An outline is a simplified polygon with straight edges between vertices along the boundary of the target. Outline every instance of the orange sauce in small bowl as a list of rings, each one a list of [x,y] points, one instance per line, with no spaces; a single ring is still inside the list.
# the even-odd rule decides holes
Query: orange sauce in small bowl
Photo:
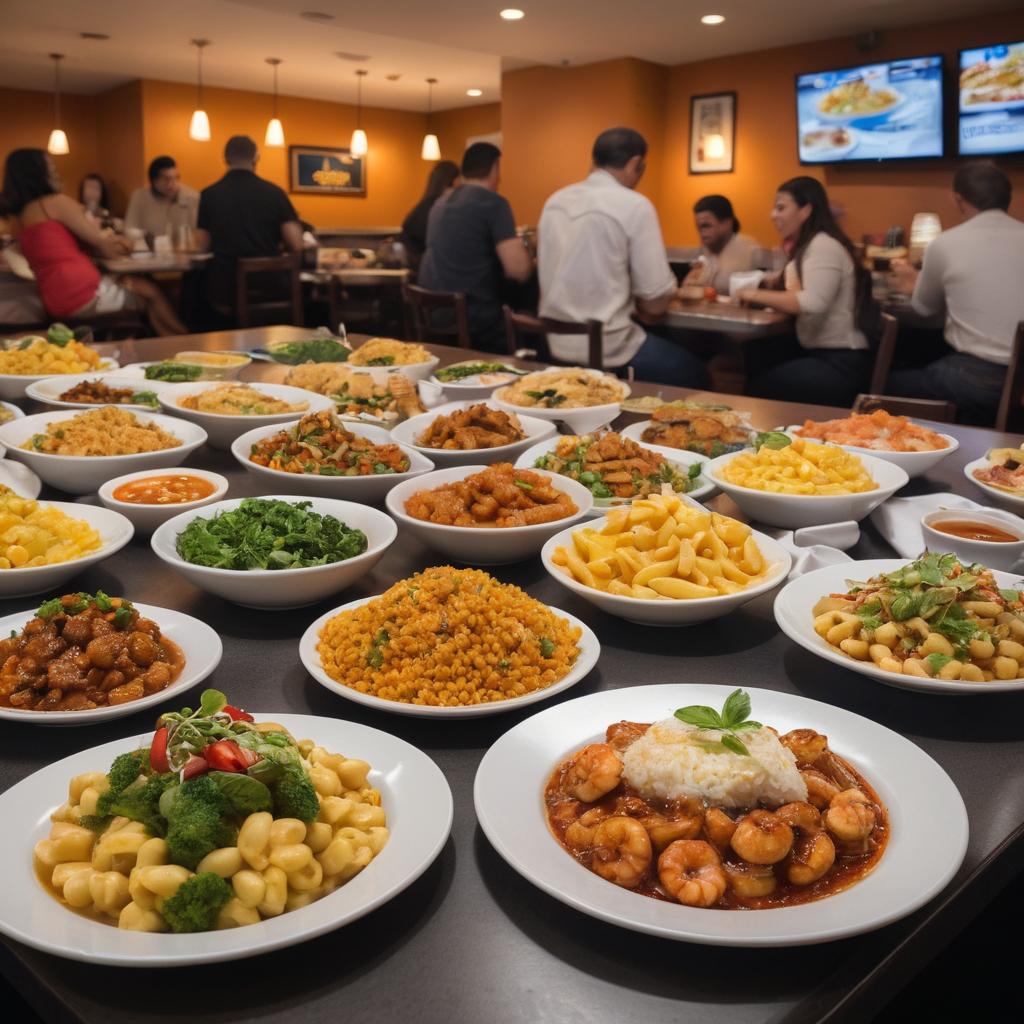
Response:
[[[1022,538],[988,523],[965,520],[946,520],[929,524],[934,531],[969,540],[999,543],[1018,543]]]
[[[126,503],[145,505],[166,505],[190,503],[210,496],[216,489],[215,484],[207,479],[185,473],[147,477],[131,481],[118,487],[112,495],[115,500]]]

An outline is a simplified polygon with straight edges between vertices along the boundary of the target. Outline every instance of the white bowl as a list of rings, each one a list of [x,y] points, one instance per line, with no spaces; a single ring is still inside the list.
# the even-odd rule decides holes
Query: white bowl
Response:
[[[206,441],[206,433],[202,428],[182,420],[162,415],[133,412],[140,423],[154,423],[183,442],[175,447],[158,451],[127,455],[95,456],[73,456],[49,454],[21,448],[21,444],[37,433],[44,433],[48,424],[70,420],[85,410],[35,414],[0,426],[0,443],[7,447],[9,458],[25,463],[36,472],[43,482],[68,493],[85,494],[95,491],[110,478],[138,469],[166,468],[180,465],[192,452]]]
[[[405,510],[406,501],[415,493],[458,481],[486,469],[482,464],[434,471],[416,479],[401,483],[389,492],[385,502],[387,510],[401,525],[403,532],[412,535],[447,558],[476,566],[508,564],[530,558],[537,554],[546,540],[569,524],[578,522],[587,516],[592,506],[593,496],[587,488],[573,480],[542,470],[532,471],[551,479],[556,489],[568,494],[577,506],[577,513],[554,522],[518,527],[469,527],[435,524],[412,517]]]
[[[253,444],[299,422],[295,418],[289,423],[272,425],[253,429],[235,439],[231,446],[231,451],[236,460],[272,491],[283,491],[291,494],[342,498],[362,502],[378,502],[395,486],[405,480],[430,472],[434,467],[433,462],[407,446],[399,445],[409,459],[410,469],[406,473],[365,476],[326,476],[292,473],[256,465],[249,458]],[[346,426],[356,435],[365,438],[378,445],[393,443],[389,431],[373,425],[347,422]]]
[[[83,410],[111,403],[103,402],[89,403],[62,401],[59,396],[77,384],[99,380],[111,388],[130,388],[135,392],[148,391],[158,394],[160,390],[168,386],[165,382],[149,381],[140,385],[138,378],[115,373],[88,373],[44,378],[26,388],[26,397],[47,406],[55,408]],[[125,403],[118,406],[122,408],[151,412],[159,411],[157,407],[139,404]]]
[[[98,497],[104,506],[122,514],[131,521],[138,534],[150,534],[161,524],[176,515],[214,503],[224,498],[229,488],[229,480],[220,474],[204,470],[190,468],[181,472],[207,481],[214,485],[214,490],[209,496],[191,502],[161,505],[150,505],[120,501],[114,497],[114,492],[123,485],[134,481],[156,476],[175,475],[166,471],[143,470],[122,475],[106,482],[98,489]]]
[[[117,512],[91,505],[54,501],[43,501],[41,506],[56,508],[71,518],[87,521],[100,535],[100,548],[76,559],[51,565],[4,570],[0,570],[0,599],[40,594],[58,588],[87,568],[111,556],[125,546],[134,535],[134,527],[129,519]]]
[[[513,382],[518,374],[505,381],[499,381],[489,384],[480,383],[477,376],[455,381],[445,381],[439,380],[436,373],[430,378],[430,382],[440,388],[449,401],[484,401],[490,398],[492,394],[497,388]],[[499,359],[490,360],[486,359],[478,360],[462,360],[457,363],[447,365],[457,365],[468,362],[505,362]],[[504,365],[513,365],[508,362]]]
[[[10,402],[4,401],[0,401],[0,405],[5,409],[12,414],[13,418],[17,419],[25,417],[25,412],[18,406]]]
[[[695,453],[645,444],[644,447],[661,455],[684,474],[692,465],[699,464],[704,465],[709,461],[705,456]],[[553,438],[532,446],[521,455],[515,464],[519,468],[535,468],[534,463],[540,457],[554,450],[557,439]],[[699,486],[686,493],[687,497],[700,501],[707,499],[717,493],[717,487],[707,477],[703,471],[698,478]],[[632,499],[611,499],[595,498],[590,515],[595,518],[606,514],[612,508],[626,506],[632,504]]]
[[[975,470],[988,468],[990,464],[988,457],[981,457],[966,464],[964,468],[964,474],[969,481],[984,492],[993,503],[1016,513],[1024,515],[1024,492],[1017,494],[994,486],[977,479],[973,474]]]
[[[950,434],[939,434],[948,444],[947,448],[928,451],[903,452],[879,450],[844,444],[838,446],[858,456],[868,456],[891,463],[905,470],[910,479],[925,474],[945,458],[959,449],[959,441]],[[803,437],[795,432],[803,427],[801,425],[786,427],[786,432],[795,437]],[[805,439],[819,443],[833,443],[809,437]]]
[[[552,557],[557,547],[573,548],[572,533],[582,527],[577,525],[550,537],[541,549],[541,560],[548,573],[560,584],[610,615],[640,624],[659,626],[682,626],[709,621],[725,615],[778,586],[786,579],[792,566],[792,559],[788,551],[777,542],[763,533],[752,531],[752,535],[770,567],[767,578],[738,593],[686,600],[633,598],[611,594],[584,586],[553,563]]]
[[[549,686],[518,697],[472,705],[448,707],[421,705],[389,700],[345,686],[331,678],[323,669],[318,651],[319,636],[326,623],[341,613],[365,605],[376,598],[371,596],[354,600],[325,613],[310,625],[300,639],[299,656],[302,663],[311,676],[330,693],[374,709],[412,717],[435,718],[476,718],[516,710],[563,692],[583,679],[597,663],[600,653],[600,644],[595,634],[585,623],[563,610],[549,606],[551,611],[582,631],[578,644],[580,652],[570,671]]]
[[[438,356],[433,356],[426,362],[399,365],[379,366],[361,366],[348,362],[344,365],[353,372],[369,374],[377,385],[386,385],[389,375],[393,373],[400,373],[413,381],[420,381],[429,379],[441,361]]]
[[[346,560],[318,566],[276,570],[234,570],[201,566],[186,562],[176,550],[177,536],[196,518],[211,518],[219,512],[236,509],[246,498],[229,499],[181,513],[158,527],[151,540],[152,549],[158,557],[195,586],[219,597],[250,608],[295,608],[311,604],[337,593],[369,573],[398,535],[395,522],[382,512],[362,504],[323,497],[305,498],[293,495],[269,495],[267,499],[294,502],[307,500],[311,502],[311,510],[322,515],[332,515],[351,528],[362,530],[367,538],[367,551]]]
[[[0,485],[8,487],[21,497],[35,499],[42,490],[42,483],[38,476],[30,469],[21,463],[5,459],[0,455]]]
[[[260,382],[205,381],[185,383],[165,384],[159,395],[160,405],[167,414],[181,417],[199,425],[207,432],[208,442],[212,448],[226,450],[237,437],[257,427],[292,422],[298,417],[324,411],[333,411],[336,405],[332,399],[303,389],[285,385]],[[182,399],[226,385],[249,386],[270,397],[294,404],[307,403],[306,410],[263,415],[231,415],[210,413],[184,408],[179,404]]]
[[[651,419],[630,423],[620,430],[622,435],[636,442],[660,451],[677,453],[690,451],[688,449],[675,448],[665,445],[661,445],[643,440],[643,432],[656,422]],[[759,431],[752,429],[750,433],[750,439],[754,438]],[[704,457],[702,453],[693,453]],[[752,446],[748,444],[744,450]]]
[[[979,563],[990,568],[1013,572],[1024,555],[1024,520],[1009,512],[965,509],[941,509],[925,514],[921,520],[921,532],[926,547],[932,551],[948,551],[953,553],[965,564]],[[944,521],[951,522],[972,521],[990,525],[1014,535],[1018,538],[1015,542],[997,542],[974,540],[935,530],[935,525]]]
[[[736,485],[723,479],[720,470],[743,452],[735,452],[711,460],[706,469],[706,475],[752,519],[770,525],[789,529],[850,520],[858,522],[909,481],[905,470],[889,462],[866,455],[859,455],[865,471],[879,486],[872,491],[843,495],[795,495],[774,493]]]
[[[162,634],[180,647],[186,659],[180,676],[162,691],[123,704],[80,711],[44,712],[24,709],[0,708],[0,720],[13,720],[32,725],[58,727],[81,726],[123,717],[174,699],[207,678],[219,665],[224,650],[218,633],[206,623],[178,611],[133,602],[140,615],[157,623]],[[0,618],[0,630],[5,637],[13,630],[19,631],[36,613],[34,609]]]
[[[78,375],[71,374],[16,375],[11,374],[0,374],[0,399],[8,400],[26,398],[26,390],[29,386],[45,379],[56,378],[67,379]],[[118,369],[119,363],[112,358],[102,357],[94,373],[102,373]]]
[[[492,448],[469,450],[454,450],[430,448],[416,444],[415,439],[432,424],[437,417],[467,408],[479,402],[464,400],[445,404],[395,425],[391,430],[391,437],[395,442],[404,444],[429,458],[440,469],[480,463],[512,462],[526,450],[539,441],[553,436],[557,429],[552,422],[526,415],[516,414],[526,436],[522,440]]]
[[[553,408],[520,406],[505,400],[507,385],[493,392],[494,405],[504,410],[567,424],[574,433],[581,434],[591,432],[612,422],[621,413],[621,401],[602,405],[567,409],[560,407]],[[628,398],[630,391],[629,385],[625,381],[617,380],[623,391],[622,399]],[[612,376],[598,370],[580,368],[585,372],[597,377]]]

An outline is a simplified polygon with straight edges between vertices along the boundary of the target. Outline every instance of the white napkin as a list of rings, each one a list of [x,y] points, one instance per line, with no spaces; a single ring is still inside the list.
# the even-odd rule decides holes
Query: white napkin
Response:
[[[793,562],[789,578],[793,578],[816,569],[853,560],[841,548],[853,546],[859,538],[859,526],[853,521],[834,523],[802,528],[792,531],[771,528],[767,528],[762,531],[782,545],[792,556]],[[829,539],[833,544],[823,543]]]
[[[1000,513],[995,509],[988,508],[968,498],[949,492],[938,492],[919,496],[891,498],[876,509],[871,515],[871,520],[881,534],[902,557],[912,559],[920,556],[925,546],[921,531],[921,519],[927,513],[944,509],[985,510],[994,514],[1001,514],[1020,525],[1020,520],[1008,513]]]

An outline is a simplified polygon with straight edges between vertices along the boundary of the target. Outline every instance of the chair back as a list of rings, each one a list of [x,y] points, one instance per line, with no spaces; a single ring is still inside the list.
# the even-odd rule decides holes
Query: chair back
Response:
[[[583,322],[572,322],[514,312],[506,305],[504,311],[509,355],[514,355],[524,335],[541,340],[545,352],[538,352],[539,359],[558,365],[568,365],[552,356],[547,338],[548,334],[575,335],[585,335],[588,340],[588,350],[587,367],[603,370],[603,327],[600,321],[593,319]]]
[[[877,395],[884,394],[887,381],[894,357],[899,325],[896,317],[887,313],[881,313],[882,329],[875,357],[870,383],[870,393]]]
[[[1011,350],[1011,355],[996,418],[995,429],[1005,432],[1016,431],[1016,425],[1021,417],[1021,407],[1024,396],[1024,336],[1024,321],[1020,321],[1017,326]]]
[[[944,423],[951,423],[955,421],[956,413],[956,404],[943,400],[904,398],[879,394],[858,394],[852,408],[853,413],[868,413],[881,409],[895,415],[926,419]]]
[[[288,323],[297,326],[304,326],[301,282],[300,277],[300,253],[294,252],[277,256],[241,258],[236,262],[236,319],[241,328],[252,326],[254,317],[283,312]],[[254,299],[251,294],[251,277],[268,273],[289,274],[288,294],[279,298]]]
[[[404,281],[402,288],[403,300],[411,315],[415,339],[421,343],[455,338],[458,347],[467,348],[472,347],[469,325],[467,297],[463,292],[449,293],[432,291]],[[449,311],[452,318],[437,322],[433,314],[438,311]]]

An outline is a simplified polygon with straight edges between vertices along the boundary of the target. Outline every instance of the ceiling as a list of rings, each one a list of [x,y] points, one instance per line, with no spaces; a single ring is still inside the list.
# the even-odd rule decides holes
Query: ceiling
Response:
[[[93,94],[139,77],[194,82],[196,61],[189,39],[200,36],[212,40],[204,55],[204,80],[211,85],[269,92],[272,81],[265,57],[280,57],[279,90],[285,94],[335,100],[354,100],[356,68],[365,68],[364,103],[399,109],[425,109],[428,76],[438,78],[433,107],[443,109],[499,100],[502,70],[538,64],[581,64],[630,55],[667,65],[1009,7],[1008,0],[859,0],[855,3],[799,0],[492,0],[381,0],[362,4],[333,0],[112,0],[86,5],[80,0],[47,0],[40,4],[0,0],[4,29],[0,44],[0,85],[44,90],[52,86],[52,67],[46,55],[54,51],[66,54],[61,70],[65,90]],[[521,21],[505,22],[497,11],[509,1],[527,12]],[[725,15],[724,24],[704,27],[698,18],[707,12]],[[107,33],[108,41],[81,39],[82,31]],[[329,17],[310,21],[302,12],[316,12]],[[469,87],[483,90],[480,98],[466,97]]]

